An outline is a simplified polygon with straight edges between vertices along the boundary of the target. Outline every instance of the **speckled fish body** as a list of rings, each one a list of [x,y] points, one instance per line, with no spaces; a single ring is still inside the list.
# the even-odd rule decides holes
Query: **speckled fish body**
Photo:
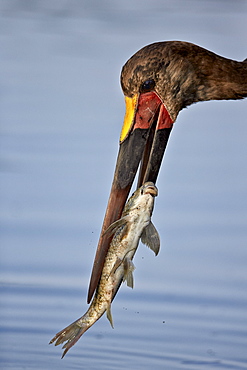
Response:
[[[152,249],[157,256],[160,245],[159,236],[151,221],[151,217],[154,205],[154,197],[158,195],[158,190],[152,182],[147,182],[134,193],[127,203],[120,219],[112,224],[105,233],[113,236],[105,261],[100,280],[92,302],[87,312],[80,318],[58,333],[55,336],[50,343],[55,342],[55,346],[65,342],[64,347],[63,357],[72,346],[76,343],[83,333],[87,330],[107,311],[107,316],[113,328],[113,322],[111,312],[111,303],[120,286],[122,281],[126,280],[128,286],[133,287],[133,276],[134,266],[132,260],[137,249],[140,240]]]

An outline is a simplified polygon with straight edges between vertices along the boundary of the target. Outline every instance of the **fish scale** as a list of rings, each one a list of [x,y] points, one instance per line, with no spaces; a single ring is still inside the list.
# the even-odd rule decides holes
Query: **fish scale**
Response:
[[[109,226],[105,233],[109,236],[113,236],[105,261],[99,283],[96,290],[93,300],[89,308],[85,314],[74,322],[58,333],[54,337],[50,342],[59,345],[66,342],[63,347],[64,350],[62,358],[67,352],[92,325],[106,312],[108,318],[113,328],[113,322],[111,312],[111,304],[123,280],[126,280],[128,286],[133,287],[133,274],[134,266],[132,261],[138,246],[140,240],[152,249],[157,256],[160,245],[159,235],[151,221],[154,204],[154,198],[158,193],[156,186],[151,182],[146,182],[132,195],[126,205],[120,219]]]

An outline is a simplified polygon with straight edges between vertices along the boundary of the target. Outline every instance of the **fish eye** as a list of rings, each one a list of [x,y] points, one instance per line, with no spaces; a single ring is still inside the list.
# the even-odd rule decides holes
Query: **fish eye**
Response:
[[[146,81],[142,83],[141,87],[140,91],[141,89],[141,92],[148,92],[154,89],[155,85],[155,81],[153,79],[150,79],[146,80]]]

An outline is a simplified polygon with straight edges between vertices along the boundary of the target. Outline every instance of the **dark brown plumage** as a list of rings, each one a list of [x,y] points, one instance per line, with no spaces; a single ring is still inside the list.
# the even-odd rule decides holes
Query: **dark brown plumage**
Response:
[[[139,92],[141,84],[146,80],[153,79],[156,83],[154,89],[159,95],[166,107],[173,121],[175,121],[180,110],[196,102],[210,100],[215,100],[240,99],[247,96],[247,58],[244,62],[240,62],[225,58],[191,43],[178,41],[169,41],[165,42],[159,42],[148,45],[141,49],[130,58],[123,67],[121,75],[121,83],[124,94],[130,97]]]
[[[103,266],[105,257],[111,241],[105,237],[104,232],[112,222],[116,221],[120,216],[130,190],[140,162],[139,186],[145,181],[151,181],[155,183],[158,175],[162,160],[172,127],[180,111],[184,108],[199,101],[216,100],[241,99],[247,96],[247,58],[242,62],[236,61],[222,57],[212,52],[191,43],[177,41],[155,42],[141,49],[130,58],[123,67],[121,75],[121,84],[126,99],[126,114],[120,140],[120,147],[111,191],[95,258],[88,294],[88,302],[90,301],[98,283]]]

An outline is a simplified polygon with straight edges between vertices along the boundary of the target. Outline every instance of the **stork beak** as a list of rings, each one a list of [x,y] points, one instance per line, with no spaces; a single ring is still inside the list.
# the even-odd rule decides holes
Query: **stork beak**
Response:
[[[144,182],[149,181],[155,183],[160,169],[161,163],[173,124],[168,112],[160,98],[156,92],[152,91],[132,96],[132,98],[125,97],[126,107],[126,113],[120,137],[120,146],[111,190],[105,216],[97,249],[88,292],[88,303],[89,303],[98,284],[106,256],[111,240],[108,236],[103,234],[109,225],[121,217],[122,212],[139,166],[140,165],[139,177],[137,187],[141,186]]]

